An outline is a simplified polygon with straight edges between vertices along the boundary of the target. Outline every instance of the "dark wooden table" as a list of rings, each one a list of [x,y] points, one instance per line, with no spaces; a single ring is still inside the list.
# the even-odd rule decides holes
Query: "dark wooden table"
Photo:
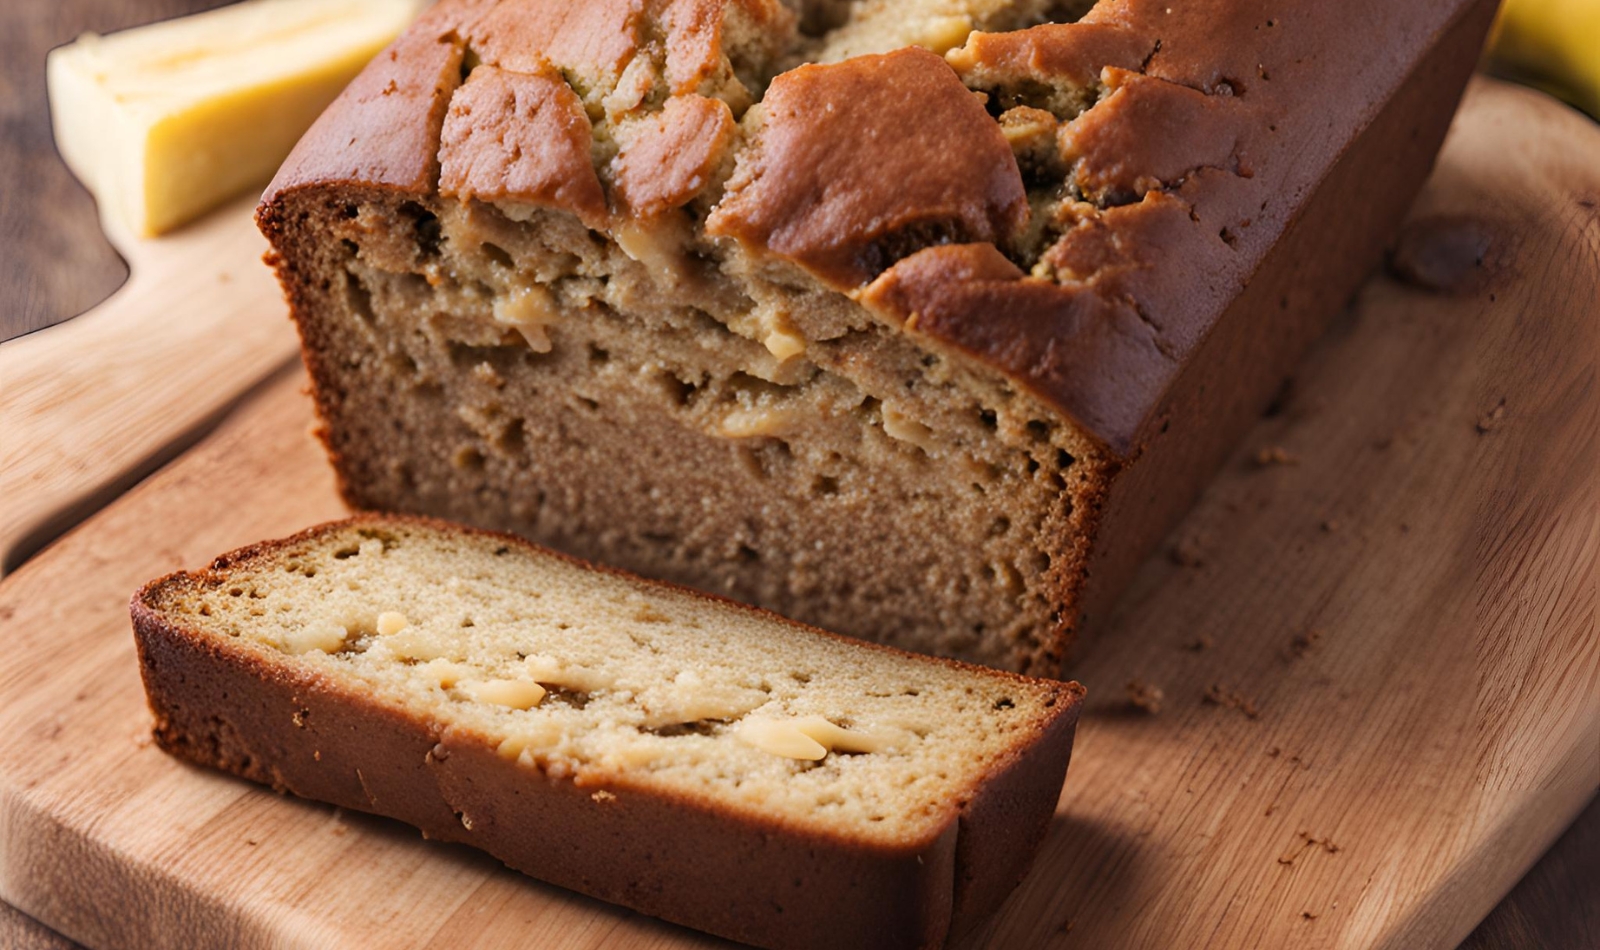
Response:
[[[9,170],[0,186],[0,330],[1,341],[68,319],[100,302],[122,283],[128,271],[100,232],[92,200],[59,160],[51,137],[44,84],[44,53],[87,29],[102,32],[220,5],[223,0],[3,0],[0,6],[0,166]],[[1600,802],[1595,802],[1466,941],[1462,949],[1536,948],[1543,950],[1600,950]],[[0,903],[0,947],[16,950],[59,950],[76,946],[7,905]]]

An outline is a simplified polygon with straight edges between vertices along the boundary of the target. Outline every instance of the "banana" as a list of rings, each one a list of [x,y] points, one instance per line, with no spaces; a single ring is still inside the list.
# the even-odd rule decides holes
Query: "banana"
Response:
[[[1495,70],[1510,77],[1527,81],[1561,97],[1592,115],[1600,118],[1600,0],[1504,0],[1490,43],[1490,58]]]

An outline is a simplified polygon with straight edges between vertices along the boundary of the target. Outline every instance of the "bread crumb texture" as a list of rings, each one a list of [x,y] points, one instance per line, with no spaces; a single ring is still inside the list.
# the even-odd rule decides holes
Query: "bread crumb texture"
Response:
[[[780,814],[804,826],[865,832],[881,840],[905,840],[946,823],[982,781],[1053,717],[1074,687],[1031,680],[871,648],[694,594],[596,570],[497,536],[446,531],[415,523],[354,524],[268,546],[209,572],[181,575],[150,590],[145,603],[178,628],[223,641],[274,670],[366,698],[377,706],[421,719],[456,743],[470,736],[524,767],[597,788],[595,802],[612,801],[632,787],[697,798],[712,794],[750,815]]]
[[[1160,296],[1143,283],[1199,232],[1210,252],[1230,254],[1196,200],[1253,174],[1243,133],[1255,101],[1241,76],[1204,70],[1161,37],[1201,29],[1185,9],[1061,0],[443,0],[351,86],[283,170],[260,212],[309,355],[327,442],[352,507],[426,514],[521,534],[571,554],[733,597],[841,633],[1022,672],[1057,676],[1071,643],[1108,487],[1134,451],[1134,433],[1201,335],[1187,315],[1140,310]],[[1268,21],[1232,59],[1249,60],[1283,33]]]

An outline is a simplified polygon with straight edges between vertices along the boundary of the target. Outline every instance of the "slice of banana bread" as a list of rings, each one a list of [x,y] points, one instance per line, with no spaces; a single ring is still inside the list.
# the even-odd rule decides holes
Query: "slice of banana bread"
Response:
[[[439,515],[518,532],[575,554],[760,604],[829,629],[1002,667],[1055,675],[1081,615],[1099,613],[1282,383],[1294,361],[1355,288],[1429,167],[1495,6],[1491,0],[1342,3],[990,0],[445,0],[368,69],[310,132],[267,193],[258,216],[300,329],[330,452],[352,505]]]
[[[131,610],[158,743],[173,754],[297,794],[410,822],[431,838],[467,842],[540,879],[713,933],[768,947],[929,947],[996,907],[1021,877],[1053,813],[1071,750],[1082,687],[923,657],[824,633],[742,605],[587,565],[513,538],[420,519],[368,516],[222,555],[207,570],[161,578],[135,594]]]

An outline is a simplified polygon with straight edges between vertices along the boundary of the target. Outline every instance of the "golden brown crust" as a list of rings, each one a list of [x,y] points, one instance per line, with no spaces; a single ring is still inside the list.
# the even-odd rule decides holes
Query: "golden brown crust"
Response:
[[[450,98],[460,84],[463,52],[460,29],[494,0],[447,0],[423,15],[407,32],[377,56],[329,107],[296,146],[269,187],[263,207],[275,196],[299,188],[329,184],[384,186],[419,194],[432,190],[438,177],[439,133]]]
[[[519,71],[534,71],[547,64],[588,77],[618,76],[637,48],[637,30],[644,6],[643,0],[587,0],[581,3],[497,3],[468,33],[472,47],[484,62]]]
[[[660,112],[620,128],[617,133],[622,147],[612,167],[620,205],[627,213],[646,219],[689,203],[705,189],[731,143],[736,127],[731,109],[723,101],[691,94],[672,97]]]
[[[227,578],[228,572],[349,526],[419,525],[486,536],[601,571],[517,538],[418,518],[366,515],[223,554],[202,572],[170,574],[143,587],[129,605],[158,744],[173,754],[305,797],[407,821],[431,838],[474,844],[528,874],[580,892],[727,937],[767,947],[934,947],[994,909],[1020,878],[1055,807],[1084,690],[1076,684],[1028,682],[1055,693],[1053,713],[967,801],[952,809],[950,823],[925,839],[885,845],[753,819],[710,800],[676,798],[629,784],[626,777],[560,777],[506,760],[485,737],[391,711],[321,676],[282,664],[242,641],[183,628],[163,606],[187,590]],[[912,662],[970,667],[849,640],[857,648],[894,652]],[[714,597],[673,588],[741,612],[756,610]],[[983,676],[1022,678],[982,669]]]
[[[930,244],[972,242],[1009,245],[1027,218],[1026,196],[1016,161],[997,125],[940,56],[913,47],[881,56],[859,57],[836,64],[803,66],[777,77],[766,94],[757,142],[743,154],[725,198],[707,221],[708,233],[731,237],[748,246],[795,262],[838,290],[855,290],[905,254]]]
[[[570,211],[592,227],[603,227],[607,213],[606,200],[591,160],[592,131],[582,103],[555,70],[541,64],[534,73],[512,72],[491,66],[476,68],[454,95],[442,126],[439,193],[450,198],[515,202]]]
[[[1251,115],[1237,98],[1212,95],[1116,67],[1107,67],[1102,74],[1108,97],[1060,129],[1061,158],[1074,165],[1074,180],[1084,195],[1100,202],[1131,195],[1140,198],[1153,191],[1166,190],[1202,168],[1218,169],[1247,178],[1251,172],[1242,146]]]
[[[703,83],[718,71],[724,55],[724,26],[732,9],[736,9],[766,31],[776,31],[792,22],[792,16],[778,0],[658,0],[654,14],[664,26],[666,53],[666,77],[673,95],[679,96],[698,91]]]
[[[977,88],[1008,86],[1030,80],[1058,87],[1089,85],[1096,81],[1105,67],[1136,69],[1151,55],[1152,41],[1118,24],[1085,22],[1074,24],[1045,24],[1034,28],[1002,33],[975,33],[962,48],[953,50],[946,58],[959,73]]]
[[[1062,127],[1063,160],[1073,164],[1073,179],[1087,197],[1109,205],[1093,212],[1103,231],[1099,257],[1084,257],[1081,236],[1067,232],[1039,258],[1046,276],[1095,293],[1109,319],[1074,321],[1060,317],[1041,320],[1037,290],[1018,284],[1011,295],[998,291],[970,296],[965,311],[947,305],[941,325],[926,332],[1005,372],[1062,409],[1121,458],[1133,457],[1157,431],[1160,402],[1199,343],[1210,332],[1339,154],[1398,87],[1408,69],[1473,5],[1466,0],[1416,4],[1302,5],[1289,9],[1267,0],[1177,5],[1156,0],[1103,0],[1080,24],[1038,27],[1003,37],[976,36],[951,58],[976,87],[1031,77],[1043,82],[1095,72],[1111,93]],[[1116,265],[1115,280],[1102,280],[1101,260]],[[1347,286],[1327,291],[1342,296],[1359,275],[1337,275]]]
[[[992,247],[980,244],[928,248],[896,264],[865,289],[860,299],[871,306],[905,316],[907,330],[974,356],[994,357],[1024,368],[1030,389],[1070,398],[1080,405],[1079,422],[1104,430],[1129,424],[1129,404],[1101,396],[1156,385],[1161,367],[1147,357],[1157,345],[1157,333],[1130,302],[1086,289],[1028,277]],[[973,320],[975,313],[995,314],[996,319]]]
[[[731,8],[736,8],[762,26],[772,27],[786,19],[787,11],[775,0],[587,0],[581,3],[501,2],[474,24],[467,39],[482,61],[525,72],[547,62],[591,85],[616,81],[636,55],[650,46],[647,24],[656,24],[660,37],[664,77],[673,96],[698,92],[703,82],[718,72],[724,57],[723,32]]]

